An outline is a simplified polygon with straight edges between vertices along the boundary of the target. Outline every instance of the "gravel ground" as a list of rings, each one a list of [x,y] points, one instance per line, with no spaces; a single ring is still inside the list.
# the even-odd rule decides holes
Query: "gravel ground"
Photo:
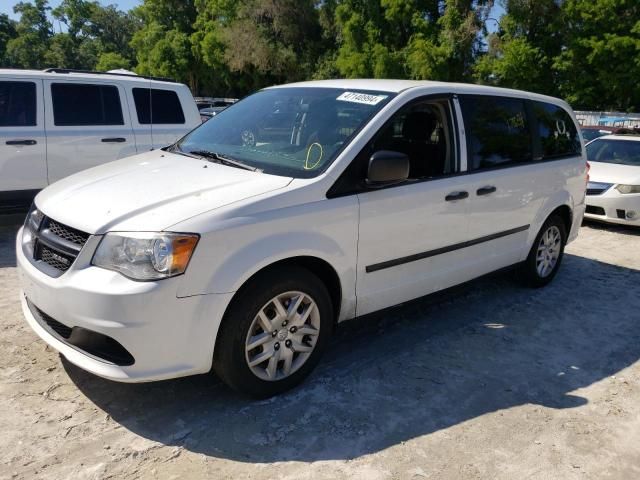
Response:
[[[232,392],[209,375],[142,385],[117,384],[95,377],[72,366],[36,337],[25,323],[19,307],[13,241],[17,227],[0,227],[0,478],[97,479],[115,478],[316,479],[344,478],[361,479],[640,479],[640,232],[618,228],[590,225],[583,227],[579,239],[568,247],[563,267],[551,287],[534,291],[517,286],[507,274],[480,279],[455,290],[341,326],[319,368],[301,388],[280,397],[256,403]]]

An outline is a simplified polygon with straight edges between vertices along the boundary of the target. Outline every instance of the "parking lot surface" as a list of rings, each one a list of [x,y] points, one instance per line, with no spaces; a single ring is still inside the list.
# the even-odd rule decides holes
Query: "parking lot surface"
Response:
[[[0,226],[0,478],[95,479],[117,478],[314,479],[625,479],[640,478],[640,232],[621,228],[590,225],[582,227],[579,239],[568,247],[560,273],[549,287],[532,291],[513,282],[510,273],[484,278],[457,289],[342,325],[318,369],[298,390],[264,401],[253,401],[234,393],[209,375],[148,384],[128,385],[102,380],[69,364],[30,331],[21,314],[13,248],[17,227]]]

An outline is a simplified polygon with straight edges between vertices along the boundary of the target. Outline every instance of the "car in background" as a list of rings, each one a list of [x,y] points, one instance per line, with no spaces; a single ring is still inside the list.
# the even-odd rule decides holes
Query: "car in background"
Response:
[[[228,104],[227,106],[222,106],[210,107],[204,108],[199,111],[201,117],[202,123],[206,122],[208,120],[227,108],[228,108]]]
[[[236,98],[229,98],[207,97],[195,97],[195,101],[198,108],[200,110],[207,108],[218,107],[228,107],[239,100]]]
[[[586,146],[588,160],[590,164],[590,179],[586,193],[586,218],[610,223],[640,226],[640,135],[609,135],[597,138]]]
[[[168,80],[118,72],[89,72],[61,69],[49,69],[44,71],[0,69],[0,215],[26,211],[39,190],[60,179],[79,171],[128,156],[166,146],[176,141],[201,123],[195,102],[187,86]]]
[[[600,125],[598,126],[581,126],[582,135],[586,143],[587,143],[599,137],[607,135],[620,134],[627,134],[640,133],[640,129],[636,128],[626,127],[616,127],[604,126]]]

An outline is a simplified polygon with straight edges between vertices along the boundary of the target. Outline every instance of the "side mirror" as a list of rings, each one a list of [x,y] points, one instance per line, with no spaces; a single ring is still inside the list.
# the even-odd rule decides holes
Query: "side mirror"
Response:
[[[393,151],[382,150],[376,152],[370,157],[369,162],[366,183],[369,187],[378,188],[402,182],[408,178],[410,166],[410,161],[408,156],[404,153]]]

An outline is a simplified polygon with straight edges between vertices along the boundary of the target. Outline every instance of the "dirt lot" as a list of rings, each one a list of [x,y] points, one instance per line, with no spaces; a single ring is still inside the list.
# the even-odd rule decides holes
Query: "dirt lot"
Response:
[[[68,364],[34,335],[23,320],[19,306],[13,243],[16,227],[0,229],[0,478],[101,479],[107,478],[318,479],[341,478],[366,479],[640,479],[640,232],[594,225],[583,227],[579,239],[568,248],[562,270],[550,288],[533,291],[514,285],[509,274],[482,279],[453,292],[412,303],[373,318],[351,322],[341,327],[321,365],[303,387],[278,398],[257,402],[236,395],[211,377],[203,376],[143,385],[117,384],[92,376]]]

